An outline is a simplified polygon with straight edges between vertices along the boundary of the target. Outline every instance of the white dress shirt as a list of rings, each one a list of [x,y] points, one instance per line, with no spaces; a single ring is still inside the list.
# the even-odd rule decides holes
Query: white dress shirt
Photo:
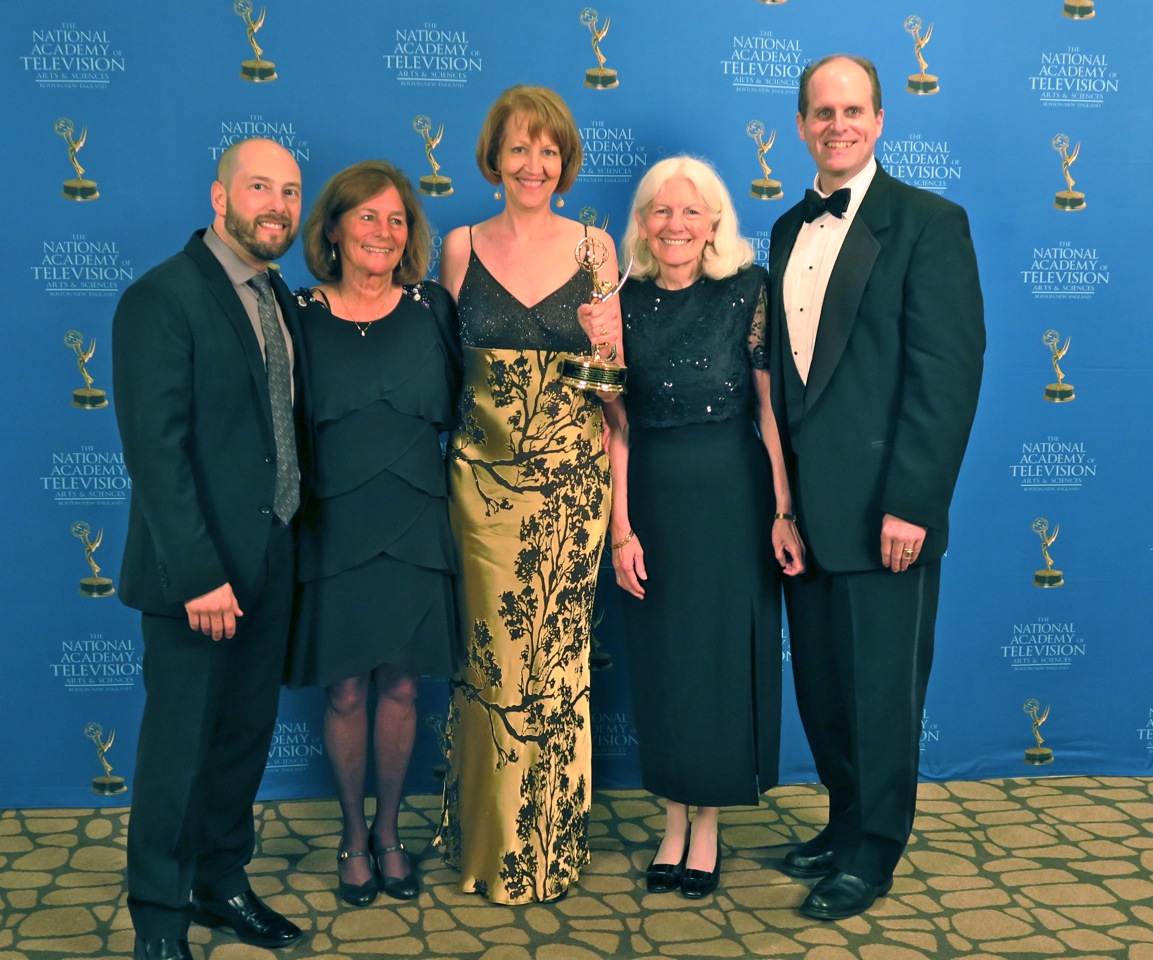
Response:
[[[810,223],[802,224],[785,270],[783,285],[783,300],[793,358],[802,381],[806,383],[813,356],[823,302],[830,277],[851,224],[877,169],[874,157],[862,170],[845,185],[850,191],[849,204],[841,219],[825,212]],[[814,189],[823,197],[829,196],[818,188],[818,176],[814,181]]]

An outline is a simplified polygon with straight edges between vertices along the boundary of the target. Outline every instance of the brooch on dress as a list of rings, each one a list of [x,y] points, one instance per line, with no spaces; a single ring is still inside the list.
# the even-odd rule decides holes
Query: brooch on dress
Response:
[[[404,285],[403,290],[410,298],[419,303],[427,309],[430,309],[430,305],[427,300],[423,297],[423,293],[420,282],[412,285]]]

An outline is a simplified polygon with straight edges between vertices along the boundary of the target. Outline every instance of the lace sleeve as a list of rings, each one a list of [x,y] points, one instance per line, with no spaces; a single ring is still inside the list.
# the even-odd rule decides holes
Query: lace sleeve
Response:
[[[756,306],[748,335],[748,350],[752,366],[757,369],[766,369],[768,365],[768,345],[766,341],[767,293],[767,283],[763,280],[758,286]]]

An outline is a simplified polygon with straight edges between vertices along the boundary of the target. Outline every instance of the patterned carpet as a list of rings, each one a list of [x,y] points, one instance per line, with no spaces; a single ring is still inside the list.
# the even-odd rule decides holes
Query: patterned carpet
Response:
[[[795,912],[807,889],[775,868],[789,847],[812,836],[823,819],[824,802],[818,787],[778,787],[759,808],[735,808],[721,815],[725,857],[720,891],[695,905],[678,894],[646,894],[637,874],[649,861],[662,814],[651,796],[640,791],[605,791],[595,795],[592,863],[566,899],[546,906],[497,907],[456,891],[453,874],[428,847],[439,805],[437,797],[411,797],[403,814],[402,832],[411,850],[426,849],[420,867],[424,891],[414,904],[382,900],[367,909],[342,908],[335,896],[336,805],[333,801],[265,803],[258,808],[260,843],[250,872],[255,890],[307,931],[298,946],[276,952],[245,946],[224,933],[193,926],[190,937],[196,960],[378,960],[391,957],[493,960],[593,960],[599,958],[771,957],[792,960],[1153,960],[1153,782],[1142,778],[1075,778],[922,784],[914,836],[890,894],[864,916],[834,923],[805,920]],[[0,813],[0,960],[121,959],[130,957],[133,939],[123,891],[126,809],[7,811]]]

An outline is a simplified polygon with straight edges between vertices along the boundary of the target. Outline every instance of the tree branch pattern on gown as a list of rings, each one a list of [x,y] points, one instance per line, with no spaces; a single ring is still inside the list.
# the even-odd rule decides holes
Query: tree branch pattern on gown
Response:
[[[473,618],[464,666],[454,681],[449,721],[449,750],[465,710],[481,711],[499,775],[519,775],[520,802],[515,817],[515,834],[521,848],[502,850],[499,878],[508,902],[551,899],[564,891],[586,861],[590,798],[587,750],[578,749],[578,740],[588,741],[588,651],[596,572],[603,543],[608,475],[600,439],[600,404],[558,380],[559,352],[490,350],[480,402],[475,380],[463,390],[452,456],[479,500],[486,518],[511,510],[519,513],[519,537],[512,565],[516,588],[500,590],[489,617]],[[448,862],[460,862],[460,825],[450,813],[459,809],[459,781],[452,776],[450,763],[444,835]],[[501,421],[501,438],[490,437],[483,426],[496,410]],[[489,896],[486,881],[477,880],[477,892]]]

